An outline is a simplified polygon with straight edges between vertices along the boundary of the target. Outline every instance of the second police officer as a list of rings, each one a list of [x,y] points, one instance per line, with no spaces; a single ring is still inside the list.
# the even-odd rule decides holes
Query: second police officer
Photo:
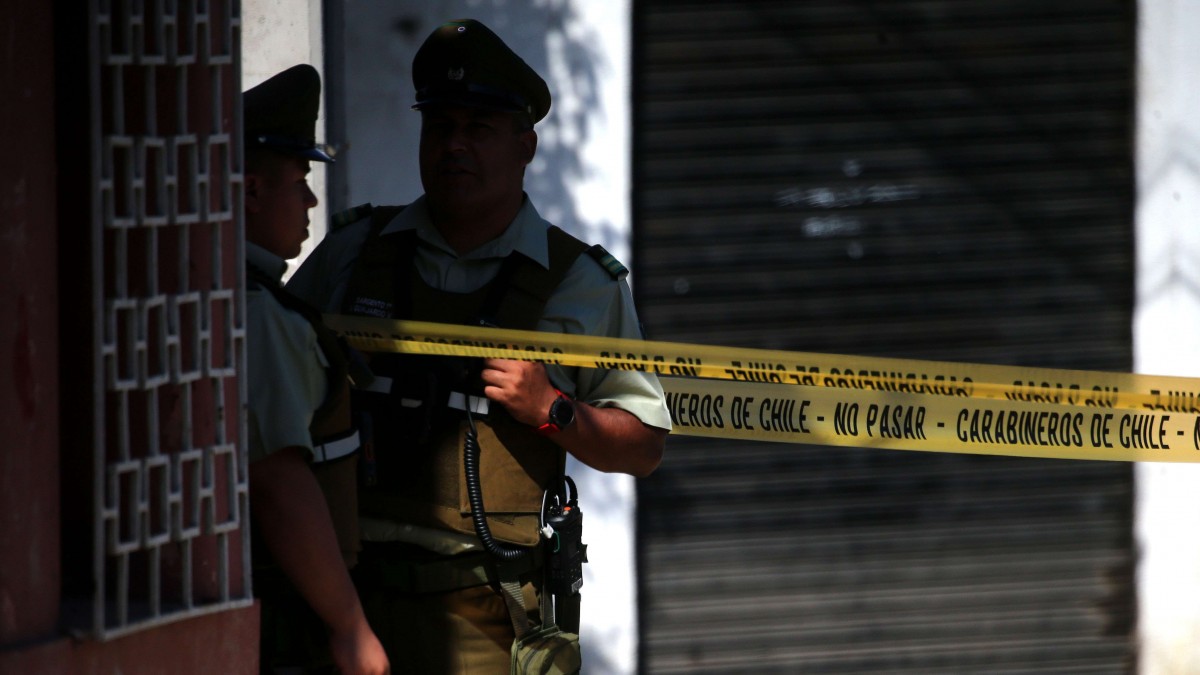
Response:
[[[536,633],[544,605],[537,597],[543,582],[540,522],[545,491],[561,479],[566,453],[600,471],[646,476],[660,464],[670,423],[661,387],[652,373],[564,367],[501,359],[471,361],[377,353],[370,358],[376,384],[361,397],[374,442],[363,466],[360,498],[363,547],[357,578],[366,613],[397,672],[492,674],[509,670],[515,641]],[[544,80],[485,25],[469,19],[449,22],[432,31],[411,64],[416,108],[422,116],[419,159],[424,194],[404,207],[358,207],[324,239],[288,284],[288,289],[326,312],[621,338],[642,337],[624,267],[597,246],[586,245],[543,219],[523,190],[525,173],[537,150],[536,124],[548,114],[552,98]],[[473,435],[481,452],[477,466],[486,519],[475,509],[463,455],[469,460]],[[555,656],[522,655],[554,661],[548,672],[572,672],[580,667],[577,641]],[[540,552],[505,560],[494,549]],[[572,623],[570,608],[559,608],[560,623]]]

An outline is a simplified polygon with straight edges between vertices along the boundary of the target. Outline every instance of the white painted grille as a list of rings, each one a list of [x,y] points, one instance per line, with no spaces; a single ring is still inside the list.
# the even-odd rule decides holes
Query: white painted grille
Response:
[[[248,605],[251,601],[244,398],[244,298],[240,92],[239,2],[91,0],[89,10],[93,192],[91,289],[94,323],[94,425],[93,597],[87,633],[104,640],[171,621]]]

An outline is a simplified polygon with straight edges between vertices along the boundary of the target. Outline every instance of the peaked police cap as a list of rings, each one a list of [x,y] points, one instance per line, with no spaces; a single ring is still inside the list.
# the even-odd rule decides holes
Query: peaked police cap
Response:
[[[279,73],[243,93],[243,120],[246,148],[259,147],[322,162],[333,162],[332,158],[315,144],[315,129],[320,99],[321,83],[319,73],[311,65],[299,64]]]
[[[416,102],[412,108],[419,110],[434,105],[454,105],[526,113],[534,124],[544,118],[550,109],[551,97],[546,82],[492,31],[480,22],[472,19],[462,19],[446,23],[436,29],[419,48],[412,65],[412,75],[416,93]]]

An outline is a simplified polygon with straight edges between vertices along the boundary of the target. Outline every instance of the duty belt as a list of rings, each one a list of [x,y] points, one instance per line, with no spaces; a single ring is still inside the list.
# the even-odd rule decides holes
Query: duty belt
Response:
[[[534,551],[513,561],[500,561],[484,551],[445,556],[439,555],[412,544],[387,542],[364,542],[358,565],[353,571],[356,580],[363,585],[396,590],[409,593],[424,593],[447,592],[487,584],[498,585],[503,579],[522,576],[541,568],[541,556]],[[498,565],[505,565],[504,574],[500,573]]]

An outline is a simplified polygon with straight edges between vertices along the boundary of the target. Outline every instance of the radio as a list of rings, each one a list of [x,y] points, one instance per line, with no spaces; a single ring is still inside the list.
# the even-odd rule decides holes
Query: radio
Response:
[[[563,596],[577,594],[583,583],[582,563],[587,562],[586,545],[582,543],[582,514],[579,508],[576,487],[570,476],[562,476],[564,491],[551,493],[548,489],[544,496],[542,533],[546,538],[546,591],[555,595]]]

